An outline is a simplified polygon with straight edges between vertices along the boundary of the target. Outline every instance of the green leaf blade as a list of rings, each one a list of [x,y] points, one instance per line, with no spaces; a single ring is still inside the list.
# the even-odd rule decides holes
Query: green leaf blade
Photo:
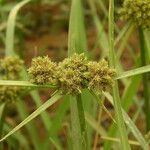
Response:
[[[59,93],[61,92],[58,92],[56,93],[48,100],[42,105],[37,109],[30,115],[25,119],[18,125],[7,134],[1,139],[0,138],[0,142],[1,142],[11,135],[13,134],[29,122],[40,114],[45,110],[56,102],[59,100],[57,99],[59,99],[63,96]]]

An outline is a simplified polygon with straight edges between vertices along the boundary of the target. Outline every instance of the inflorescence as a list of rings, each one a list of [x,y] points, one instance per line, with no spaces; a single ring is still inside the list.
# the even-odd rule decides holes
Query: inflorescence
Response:
[[[23,66],[23,61],[19,58],[15,56],[10,56],[6,57],[2,59],[0,59],[0,79],[3,80],[18,80],[20,77],[20,71],[22,70]],[[7,102],[12,102],[16,100],[21,91],[22,90],[18,87],[4,86],[0,86],[0,103]]]
[[[55,75],[57,67],[56,63],[52,62],[48,57],[49,56],[46,56],[42,57],[38,57],[33,59],[32,62],[31,66],[28,70],[29,75],[31,80],[29,80],[33,83],[40,84],[50,83],[55,84],[56,82]]]
[[[57,64],[57,63],[52,62],[47,56],[45,57],[38,57],[33,59],[31,65],[31,66],[28,70],[29,75],[30,79],[31,82],[37,84],[52,84],[57,86],[59,90],[60,90],[65,94],[70,94],[74,95],[79,94],[81,93],[82,89],[87,88],[91,90],[93,90],[97,92],[106,91],[110,90],[113,84],[113,78],[115,77],[116,73],[114,69],[109,68],[108,63],[104,58],[101,62],[88,61],[84,54],[74,54],[73,56],[65,59],[61,62]]]
[[[123,7],[120,12],[123,19],[130,21],[132,21],[136,26],[144,28],[149,28],[150,26],[150,0],[125,0],[123,4]]]

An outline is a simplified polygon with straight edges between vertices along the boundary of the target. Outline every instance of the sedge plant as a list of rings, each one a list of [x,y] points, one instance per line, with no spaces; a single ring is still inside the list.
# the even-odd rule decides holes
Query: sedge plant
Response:
[[[53,67],[54,64],[47,58],[49,57],[40,57],[33,59],[32,65],[31,66],[28,70],[30,78],[30,82],[35,83],[38,85],[40,80],[40,84],[47,85],[52,85],[60,92],[56,92],[53,96],[58,94],[59,95],[67,95],[65,94],[74,95],[78,95],[85,88],[92,89],[98,92],[110,90],[113,83],[113,79],[115,76],[115,70],[108,67],[108,63],[104,60],[97,62],[87,61],[86,57],[82,54],[78,55],[79,54],[75,54],[71,57],[66,59],[58,64],[55,71],[53,70],[49,71],[45,70],[45,69],[50,62]],[[15,131],[17,130],[34,117],[36,117],[40,112],[44,110],[48,107],[43,104],[41,107],[34,112],[18,126],[11,131],[11,134]],[[51,77],[53,77],[53,83],[48,82],[51,81]],[[10,133],[3,138],[3,140],[10,135]],[[99,68],[95,67],[95,65],[99,65]],[[48,100],[46,103],[49,102]],[[41,79],[39,80],[36,79]],[[42,79],[42,84],[41,82]]]
[[[139,41],[141,49],[140,52],[141,61],[141,65],[143,66],[147,65],[149,61],[146,55],[148,55],[148,51],[146,46],[145,35],[144,37],[144,32],[146,32],[150,26],[150,1],[148,0],[133,0],[135,1],[129,0],[125,0],[123,4],[123,9],[122,7],[121,12],[122,18],[128,21],[131,21],[134,26],[138,29],[139,33]],[[149,131],[150,129],[150,119],[149,121],[150,113],[150,99],[148,74],[143,74],[143,79],[144,95],[145,103],[144,107],[146,122],[146,130]]]
[[[142,147],[142,149],[147,150],[148,146],[145,140],[142,135],[127,114],[122,108],[120,102],[119,92],[117,82],[118,80],[127,78],[128,77],[134,77],[139,74],[146,73],[150,71],[149,65],[145,66],[146,64],[139,68],[129,71],[121,73],[116,74],[116,70],[112,68],[117,68],[116,67],[114,47],[115,43],[114,36],[114,1],[110,0],[109,19],[109,48],[107,42],[102,42],[103,41],[107,40],[104,29],[99,29],[98,31],[100,34],[103,30],[103,37],[100,36],[101,41],[102,47],[110,50],[110,60],[109,63],[105,60],[103,59],[98,62],[94,61],[89,61],[85,54],[87,49],[86,42],[82,1],[80,0],[72,0],[71,13],[70,17],[69,30],[68,53],[69,57],[58,63],[51,61],[48,56],[42,56],[34,58],[32,60],[31,66],[28,70],[29,81],[13,81],[15,79],[7,78],[1,78],[0,83],[0,87],[4,87],[14,89],[12,90],[28,87],[32,93],[32,89],[37,89],[44,88],[57,90],[50,96],[52,97],[43,104],[38,102],[38,108],[30,115],[26,118],[25,120],[23,116],[23,121],[0,140],[1,142],[11,135],[17,135],[13,134],[33,119],[40,114],[49,107],[54,104],[60,99],[69,94],[69,99],[66,99],[62,106],[57,113],[58,120],[65,115],[59,115],[59,112],[63,112],[67,111],[69,106],[67,101],[70,99],[71,118],[71,143],[67,149],[79,149],[84,150],[91,149],[91,145],[92,141],[89,142],[89,133],[89,129],[87,128],[87,124],[91,125],[94,130],[99,133],[103,140],[107,140],[120,143],[121,149],[130,149],[129,144],[137,145]],[[101,129],[101,126],[97,125],[87,112],[85,112],[85,108],[84,103],[88,103],[92,100],[87,98],[89,93],[99,102],[99,95],[105,96],[114,106],[116,114],[116,122],[107,109],[100,101],[102,108],[106,110],[111,118],[116,123],[119,130],[120,135],[120,139],[112,137],[107,137],[105,129]],[[14,37],[14,32],[9,31],[14,31],[14,23],[13,26],[7,26],[12,29],[8,31],[11,35],[7,34],[7,54],[14,54],[13,48],[14,40],[12,37]],[[50,135],[50,141],[55,145],[56,149],[62,149],[55,134],[58,130],[56,126],[55,131],[50,131],[50,134],[53,132],[54,138]],[[139,78],[135,78],[132,83],[132,87],[135,87],[135,92],[132,92],[131,95],[125,94],[124,98],[127,102],[128,98],[131,97],[135,94],[139,80],[140,82]],[[124,123],[124,121],[135,137],[137,141],[132,141],[127,139],[127,135]],[[93,9],[93,14],[95,21],[96,26],[102,25],[99,21],[94,9],[92,1],[90,1],[91,8]],[[40,149],[40,143],[35,143],[39,140],[35,140],[33,135],[31,138],[34,139],[35,149]],[[49,130],[53,130],[55,125],[58,123],[56,118]],[[48,129],[49,124],[44,117],[43,121],[47,128]],[[86,98],[83,99],[83,92],[86,88],[87,92],[85,95]],[[8,37],[11,39],[11,44],[9,45]],[[25,4],[25,3],[30,1],[24,1],[21,6]],[[113,97],[107,92],[112,92]],[[0,72],[4,75],[4,69]],[[129,90],[133,88],[128,88],[127,90],[129,94]],[[103,53],[107,56],[107,51]],[[110,62],[111,68],[108,67]],[[35,99],[39,99],[38,95]],[[15,10],[18,11],[20,7]],[[48,149],[47,146],[43,148]],[[2,115],[5,114],[5,110]],[[42,115],[42,119],[43,117],[46,115]],[[119,37],[116,41],[121,38]],[[133,84],[136,82],[137,85]],[[17,15],[15,13],[13,16]],[[20,78],[15,78],[17,80]],[[17,97],[19,95],[14,95]],[[65,103],[67,105],[64,107]],[[24,106],[22,104],[22,109]],[[111,101],[114,100],[114,103]],[[113,87],[113,91],[111,90]],[[2,108],[4,108],[2,104]]]
[[[2,115],[1,114],[0,129],[0,137],[4,136],[3,135],[3,128],[5,120],[5,117],[9,108],[9,106],[17,100],[18,100],[19,94],[20,96],[23,90],[20,87],[2,86],[0,88],[0,104],[1,106],[2,104],[3,108],[1,111]],[[23,66],[23,61],[17,57],[9,56],[6,57],[0,60],[0,79],[3,80],[19,80],[20,76],[20,71],[22,70]]]

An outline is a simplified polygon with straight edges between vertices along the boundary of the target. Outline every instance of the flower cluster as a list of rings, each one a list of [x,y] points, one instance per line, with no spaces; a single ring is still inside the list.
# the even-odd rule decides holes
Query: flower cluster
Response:
[[[114,69],[110,69],[108,65],[108,63],[105,59],[101,60],[98,64],[98,62],[89,62],[88,65],[87,77],[88,81],[88,85],[89,89],[93,89],[97,91],[106,91],[111,89],[113,82],[113,77],[114,77],[116,73]]]
[[[56,85],[64,94],[70,94],[75,95],[81,93],[82,89],[87,88],[91,89],[89,90],[94,90],[99,92],[104,91],[111,89],[113,83],[113,79],[115,75],[116,74],[114,69],[109,68],[108,63],[107,61],[103,60],[99,62],[88,61],[84,54],[74,54],[73,56],[65,59],[61,62],[57,64],[52,62],[51,61],[47,56],[45,57],[38,57],[33,59],[31,66],[28,70],[30,78],[31,83],[42,84],[48,84],[52,83]],[[39,77],[41,82],[38,81]]]
[[[0,103],[11,103],[16,101],[18,97],[18,95],[22,94],[21,93],[21,89],[19,87],[5,86],[1,86],[0,89]]]
[[[123,4],[123,8],[121,10],[121,14],[123,18],[123,19],[132,21],[135,25],[140,26],[138,27],[146,28],[150,27],[150,0],[125,0]]]
[[[30,78],[30,82],[38,84],[42,84],[49,83],[55,84],[56,82],[56,75],[55,75],[57,67],[56,63],[52,62],[48,57],[49,56],[40,57],[40,56],[36,58],[33,58],[31,66],[28,70],[28,71]]]
[[[0,75],[1,79],[8,80],[8,79],[11,80],[15,80],[19,78],[19,74],[22,69],[23,62],[20,58],[11,56],[9,56],[2,59],[0,59]]]
[[[58,81],[58,87],[65,93],[69,94],[73,93],[76,94],[81,93],[81,91],[85,86],[85,82],[84,84],[85,79],[84,74],[87,70],[87,64],[88,62],[84,54],[77,55],[79,54],[74,54],[72,57],[64,59],[64,61],[60,62],[58,65],[57,77]]]
[[[20,78],[20,72],[22,69],[23,65],[23,61],[17,57],[13,56],[15,57],[7,56],[9,57],[6,57],[2,59],[0,59],[0,79],[7,80],[16,80]],[[21,89],[18,87],[4,86],[0,86],[0,103],[7,102],[11,102],[15,101],[20,93]]]

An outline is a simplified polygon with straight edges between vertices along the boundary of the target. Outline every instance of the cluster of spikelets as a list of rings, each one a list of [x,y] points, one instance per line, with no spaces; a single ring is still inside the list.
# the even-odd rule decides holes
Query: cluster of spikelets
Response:
[[[94,90],[98,92],[105,91],[111,89],[113,83],[113,79],[116,73],[114,69],[109,68],[108,63],[107,61],[103,60],[99,61],[101,62],[88,61],[84,54],[74,54],[73,56],[65,59],[61,62],[57,64],[57,63],[52,62],[47,56],[43,57],[38,57],[33,59],[31,66],[28,70],[29,75],[30,79],[31,82],[37,84],[52,84],[57,86],[59,90],[66,94],[70,94],[75,95],[81,93],[82,89],[87,88],[91,90]]]
[[[7,57],[6,57],[2,59],[0,59],[0,79],[3,80],[18,80],[20,77],[20,72],[22,69],[23,65],[23,61],[18,58],[18,57],[13,56],[9,56]],[[20,91],[21,91],[19,87],[4,86],[0,86],[0,103],[7,102],[11,102],[15,101],[20,93]]]
[[[41,84],[50,83],[54,84],[56,83],[55,72],[56,74],[57,65],[48,58],[48,56],[44,56],[46,57],[41,57],[33,58],[32,61],[31,68],[28,69],[28,73],[29,73],[31,78],[30,79],[31,82],[34,83]]]
[[[133,22],[136,26],[144,28],[149,28],[150,26],[150,0],[124,0],[123,7],[120,12],[122,16],[123,19]]]

